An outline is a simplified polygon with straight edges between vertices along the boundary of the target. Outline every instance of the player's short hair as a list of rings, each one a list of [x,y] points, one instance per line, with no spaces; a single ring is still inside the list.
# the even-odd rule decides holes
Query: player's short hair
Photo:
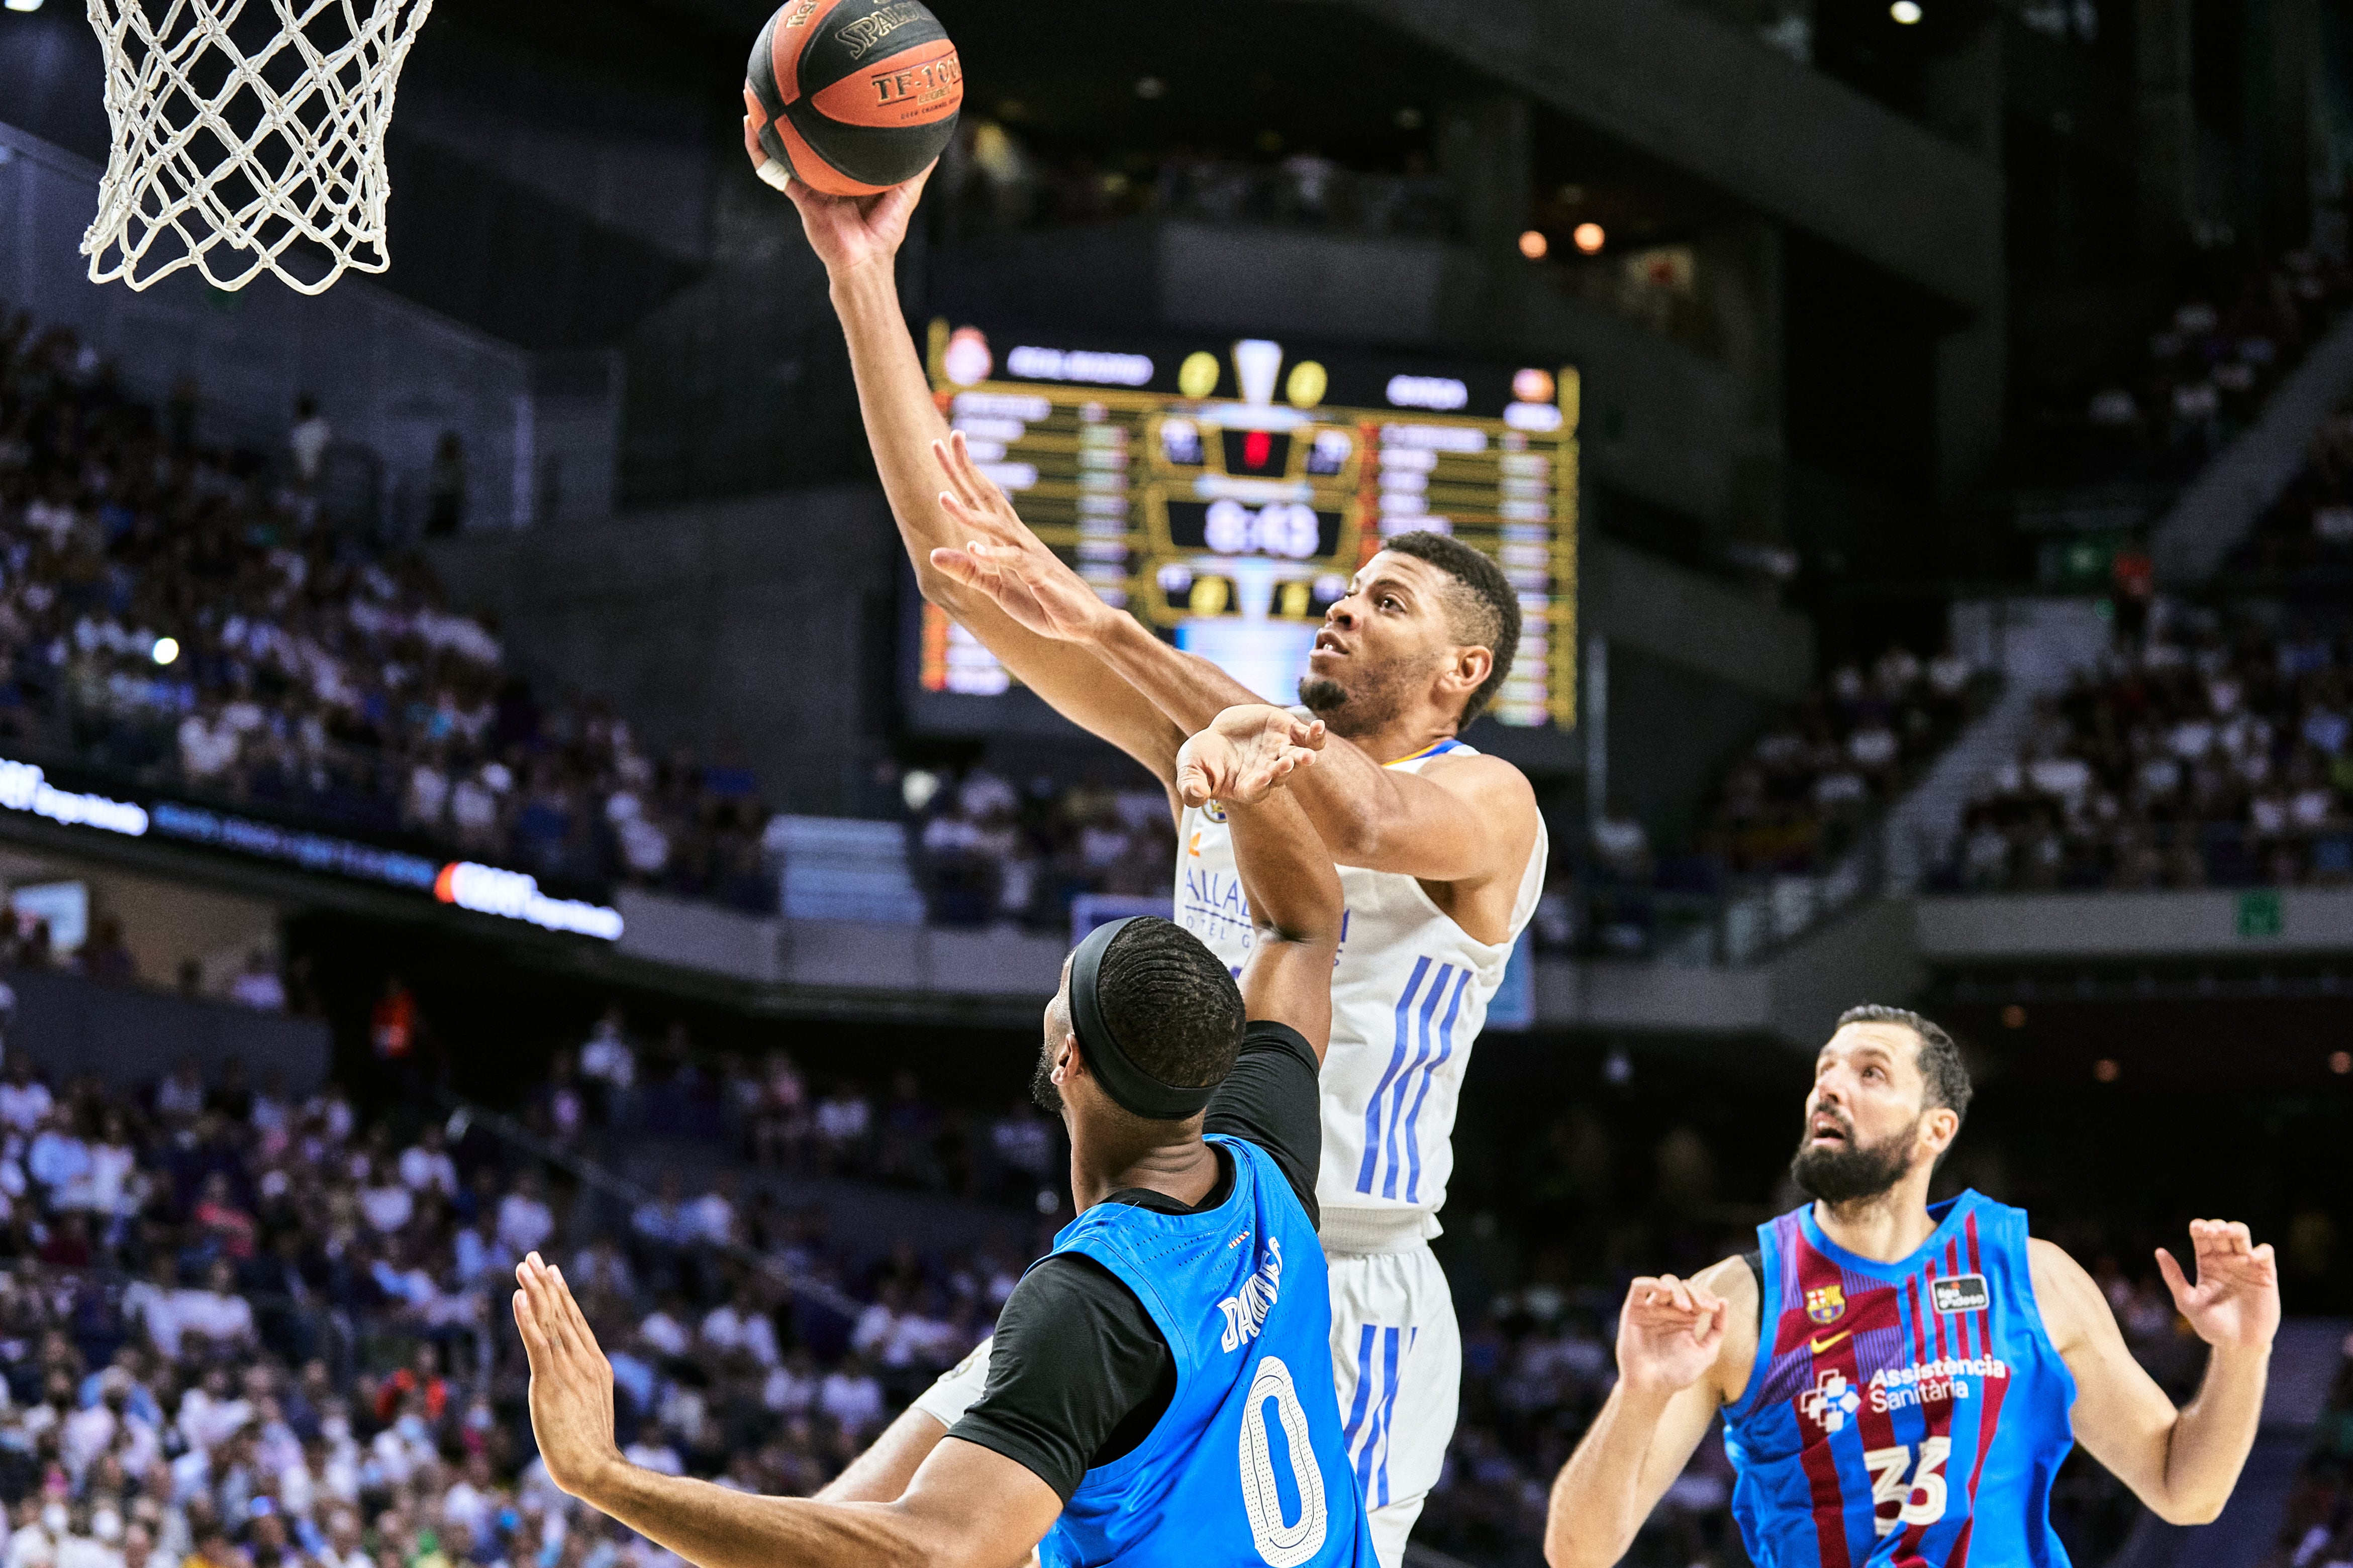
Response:
[[[1490,675],[1466,701],[1460,722],[1466,728],[1487,706],[1501,689],[1514,660],[1522,626],[1518,595],[1493,557],[1450,536],[1429,531],[1412,531],[1382,541],[1382,549],[1421,559],[1455,579],[1445,596],[1451,634],[1461,645],[1488,647],[1493,658]]]
[[[1882,1004],[1865,1004],[1849,1008],[1839,1016],[1835,1028],[1860,1023],[1897,1024],[1913,1031],[1918,1041],[1917,1061],[1924,1081],[1924,1106],[1950,1109],[1964,1120],[1974,1090],[1957,1043],[1945,1029],[1915,1011]]]
[[[1176,1087],[1202,1087],[1223,1081],[1238,1058],[1246,1022],[1243,1000],[1230,970],[1198,937],[1168,920],[1149,916],[1131,921],[1104,950],[1098,972],[1096,994],[1104,1022],[1134,1065],[1160,1082]]]

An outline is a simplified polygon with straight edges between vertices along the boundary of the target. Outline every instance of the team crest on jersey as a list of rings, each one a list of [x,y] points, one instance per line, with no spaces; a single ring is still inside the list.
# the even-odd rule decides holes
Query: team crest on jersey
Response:
[[[1821,1326],[1836,1321],[1844,1313],[1846,1303],[1841,1285],[1834,1284],[1807,1290],[1805,1297],[1805,1312],[1810,1321]]]
[[[1984,1312],[1989,1306],[1989,1290],[1985,1277],[1980,1274],[1969,1274],[1932,1280],[1931,1294],[1934,1309],[1940,1313]]]
[[[1224,825],[1228,820],[1227,814],[1220,801],[1211,799],[1201,808],[1203,816],[1211,823]]]
[[[1820,1426],[1825,1434],[1834,1434],[1841,1430],[1862,1404],[1862,1396],[1839,1369],[1825,1369],[1819,1373],[1815,1385],[1798,1395],[1797,1404],[1801,1415]]]

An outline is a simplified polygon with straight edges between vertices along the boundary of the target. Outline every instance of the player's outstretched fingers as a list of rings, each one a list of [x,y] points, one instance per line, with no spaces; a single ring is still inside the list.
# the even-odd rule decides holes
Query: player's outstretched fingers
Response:
[[[512,1296],[512,1310],[528,1359],[536,1366],[549,1352],[546,1338],[539,1324],[525,1290],[519,1286]]]
[[[2179,1306],[2190,1295],[2193,1289],[2179,1265],[2168,1249],[2159,1247],[2155,1253],[2160,1274]]]
[[[976,505],[977,498],[967,447],[963,439],[963,432],[955,431],[946,437],[933,439],[931,448],[935,462],[948,483],[949,492],[942,498],[945,500],[951,494],[957,502],[968,506]]]
[[[518,1286],[513,1298],[514,1316],[529,1358],[535,1370],[551,1366],[559,1352],[545,1318],[519,1268]]]
[[[599,1353],[596,1338],[575,1295],[571,1292],[558,1264],[550,1269],[558,1300],[575,1342],[585,1353],[592,1354]]]
[[[946,476],[957,500],[972,513],[987,517],[994,522],[998,495],[993,483],[979,469],[969,450],[968,441],[963,430],[952,431],[944,442],[935,439],[933,444],[935,459]]]
[[[535,1250],[527,1256],[518,1271],[529,1298],[534,1316],[548,1342],[552,1356],[559,1361],[568,1359],[574,1350],[569,1322],[554,1300],[548,1282],[545,1265]]]

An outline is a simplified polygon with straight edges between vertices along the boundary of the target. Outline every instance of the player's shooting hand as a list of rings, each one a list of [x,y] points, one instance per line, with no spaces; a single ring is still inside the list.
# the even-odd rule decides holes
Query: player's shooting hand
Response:
[[[830,275],[836,277],[864,265],[890,265],[903,243],[911,217],[936,163],[907,182],[871,197],[831,196],[785,174],[776,163],[755,155],[754,163],[764,180],[784,179],[783,190],[798,209],[807,238]]]
[[[1054,640],[1082,642],[1099,635],[1116,613],[1024,523],[1001,489],[978,470],[961,431],[933,444],[933,452],[949,486],[938,496],[942,509],[968,542],[963,547],[934,549],[929,555],[934,566],[956,583],[983,594],[1026,629]]]
[[[1661,1394],[1677,1393],[1696,1384],[1715,1363],[1727,1326],[1728,1310],[1725,1300],[1695,1283],[1669,1275],[1634,1279],[1620,1321],[1616,1352],[1621,1378],[1634,1390]]]
[[[1239,705],[1223,710],[1207,729],[1187,740],[1177,757],[1177,791],[1183,803],[1197,807],[1214,800],[1240,805],[1253,805],[1299,770],[1312,765],[1327,735],[1323,721],[1303,721],[1286,710],[1267,705]]]
[[[2201,1339],[2214,1347],[2256,1350],[2267,1349],[2277,1331],[2282,1312],[2274,1250],[2271,1245],[2253,1246],[2246,1225],[2232,1222],[2196,1220],[2189,1225],[2196,1278],[2193,1285],[2167,1249],[2157,1250],[2158,1264],[2179,1312]]]
[[[603,1474],[624,1463],[615,1440],[614,1381],[611,1367],[558,1270],[543,1263],[535,1250],[518,1265],[513,1310],[530,1363],[529,1406],[533,1432],[551,1480],[564,1492],[590,1501]]]

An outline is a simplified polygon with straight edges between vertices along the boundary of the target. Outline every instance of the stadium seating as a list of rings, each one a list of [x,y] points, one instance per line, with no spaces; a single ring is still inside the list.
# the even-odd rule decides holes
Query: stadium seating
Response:
[[[2000,769],[1969,805],[1953,859],[1936,879],[1944,889],[2145,889],[2353,882],[2353,751],[2348,741],[2346,651],[2341,617],[2304,616],[2257,605],[2220,610],[2160,600],[2143,641],[2122,641],[2099,668],[2080,671],[2066,696],[2046,705],[2021,756]]]

